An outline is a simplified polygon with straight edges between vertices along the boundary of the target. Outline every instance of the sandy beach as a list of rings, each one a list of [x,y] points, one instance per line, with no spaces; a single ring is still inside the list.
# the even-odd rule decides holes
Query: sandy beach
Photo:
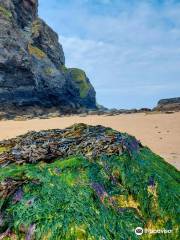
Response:
[[[113,128],[117,130],[122,132],[126,132],[134,136],[141,141],[143,145],[150,147],[153,151],[161,156],[168,162],[173,165],[180,170],[180,112],[170,114],[160,114],[162,113],[150,114],[141,113],[133,114],[126,114],[115,116],[88,116],[84,117],[76,116],[58,118],[44,119],[35,119],[23,121],[8,120],[6,121],[0,121],[0,140],[11,138],[27,132],[32,130],[37,131],[47,129],[60,128],[64,128],[69,126],[75,123],[84,123],[92,125],[102,125]]]

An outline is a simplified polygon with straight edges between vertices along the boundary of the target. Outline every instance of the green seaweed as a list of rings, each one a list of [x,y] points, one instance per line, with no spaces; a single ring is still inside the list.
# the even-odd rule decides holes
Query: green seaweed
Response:
[[[36,224],[35,239],[58,239],[68,240],[71,239],[105,239],[109,240],[130,239],[135,240],[140,238],[135,235],[134,230],[137,226],[145,228],[156,229],[170,228],[174,230],[170,236],[161,234],[143,235],[140,239],[178,239],[178,225],[179,221],[177,213],[180,211],[179,203],[180,191],[178,183],[179,177],[179,172],[158,156],[153,153],[147,148],[142,148],[140,152],[131,156],[126,152],[120,156],[103,156],[99,159],[87,159],[81,156],[77,156],[65,159],[58,159],[52,163],[25,164],[21,165],[12,164],[0,170],[0,182],[10,178],[18,180],[24,178],[27,182],[22,186],[23,194],[22,199],[15,204],[12,203],[13,198],[9,197],[6,201],[4,212],[6,217],[6,228],[11,227],[13,231],[20,238],[24,239],[23,234],[20,229],[28,229],[30,225]],[[92,186],[93,183],[99,184],[104,187],[105,195],[99,196]],[[155,187],[149,187],[148,180],[153,176]],[[117,180],[112,182],[112,175]]]

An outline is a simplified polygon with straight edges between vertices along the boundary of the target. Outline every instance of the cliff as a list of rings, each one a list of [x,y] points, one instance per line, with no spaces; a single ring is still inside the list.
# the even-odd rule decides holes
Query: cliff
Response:
[[[56,106],[63,111],[68,111],[72,112],[80,108],[85,108],[92,109],[96,108],[95,91],[84,71],[74,68],[68,69],[65,65],[65,59],[62,47],[58,40],[58,36],[43,20],[38,17],[38,0],[0,0],[0,100],[1,106],[14,106],[18,108],[32,106],[40,106],[48,108],[54,106]]]
[[[174,98],[162,99],[160,100],[157,105],[154,109],[154,110],[161,111],[180,111],[180,97],[176,97],[178,98]]]

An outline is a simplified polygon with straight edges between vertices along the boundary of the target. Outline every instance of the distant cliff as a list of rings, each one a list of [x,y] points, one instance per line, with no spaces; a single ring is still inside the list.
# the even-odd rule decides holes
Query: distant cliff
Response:
[[[68,69],[65,65],[65,59],[62,47],[58,40],[58,35],[42,20],[38,16],[38,0],[0,0],[0,101],[1,105],[21,107],[36,106],[48,107],[57,106],[61,109],[67,111],[74,111],[80,108],[95,109],[96,105],[95,91],[84,71],[74,68]]]
[[[157,105],[154,109],[154,110],[163,111],[180,111],[180,97],[176,97],[178,98],[174,98],[164,99],[160,100]]]

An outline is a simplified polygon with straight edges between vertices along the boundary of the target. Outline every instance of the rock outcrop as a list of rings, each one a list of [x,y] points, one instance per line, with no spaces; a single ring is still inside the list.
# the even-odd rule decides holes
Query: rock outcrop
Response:
[[[73,68],[68,70],[65,66],[65,59],[62,47],[58,40],[58,35],[42,20],[38,16],[38,0],[0,0],[0,100],[1,106],[14,106],[19,107],[38,106],[47,107],[58,106],[61,110],[73,112],[80,108],[95,109],[96,107],[95,91],[84,71]]]
[[[179,239],[179,221],[177,213],[180,209],[179,203],[180,191],[179,184],[180,174],[177,170],[147,148],[143,146],[133,137],[102,126],[88,126],[84,124],[78,124],[63,130],[58,129],[38,132],[31,132],[17,138],[0,142],[0,239],[33,239],[40,240],[45,239],[49,240],[105,239],[109,240],[130,239],[138,239],[134,231],[138,227],[152,231],[161,229],[162,233],[154,232],[149,239]]]
[[[174,98],[164,99],[160,100],[157,105],[154,109],[154,110],[161,111],[180,111],[180,97],[176,97],[178,98]]]

